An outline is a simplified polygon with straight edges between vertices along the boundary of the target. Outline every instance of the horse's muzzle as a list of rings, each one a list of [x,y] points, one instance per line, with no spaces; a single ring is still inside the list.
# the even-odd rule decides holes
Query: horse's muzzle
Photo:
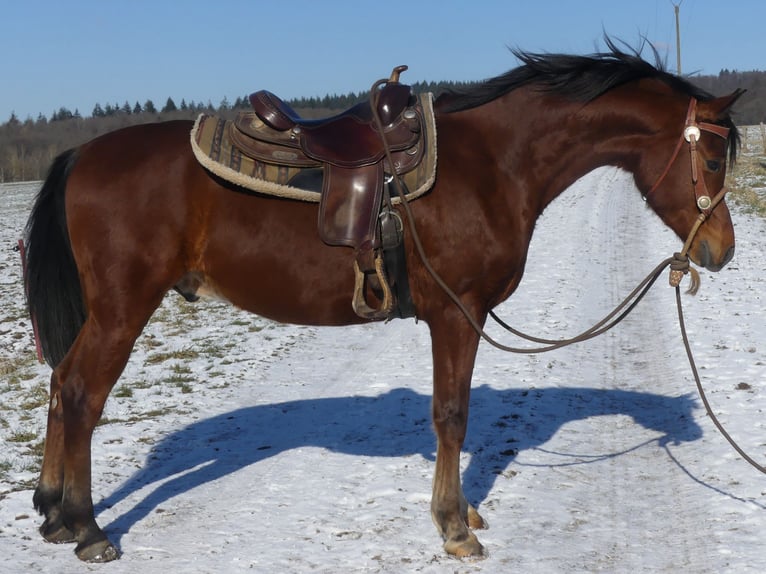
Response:
[[[720,270],[734,258],[735,246],[731,245],[725,252],[721,258],[717,260],[713,255],[707,240],[702,240],[697,251],[697,257],[698,261],[696,263],[710,271],[716,272]]]

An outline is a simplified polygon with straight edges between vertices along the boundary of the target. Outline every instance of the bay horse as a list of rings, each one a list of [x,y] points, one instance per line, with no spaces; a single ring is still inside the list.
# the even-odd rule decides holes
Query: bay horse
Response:
[[[170,121],[124,128],[99,137],[56,158],[36,199],[27,227],[27,294],[30,311],[38,325],[44,355],[52,370],[44,458],[33,502],[44,518],[40,533],[49,542],[76,542],[76,556],[85,561],[110,561],[119,553],[95,521],[91,489],[91,437],[109,393],[123,371],[137,338],[168,290],[194,285],[193,295],[212,295],[274,321],[323,326],[363,323],[351,308],[354,279],[351,250],[322,244],[317,231],[317,205],[249,193],[212,175],[196,161],[189,146],[191,121]],[[723,189],[727,162],[736,159],[739,136],[729,113],[740,92],[716,98],[664,69],[655,51],[655,64],[644,60],[639,50],[623,50],[608,40],[609,50],[589,55],[515,53],[521,65],[498,77],[438,97],[434,104],[438,137],[438,165],[433,189],[409,206],[429,263],[481,326],[491,310],[512,294],[520,282],[536,220],[549,203],[581,176],[602,165],[616,166],[630,172],[649,206],[680,238],[685,238],[706,206],[694,197],[700,184],[713,192]],[[487,525],[463,494],[458,460],[466,433],[472,374],[480,336],[437,283],[416,252],[411,232],[404,235],[409,283],[417,318],[428,324],[432,342],[433,376],[432,416],[437,442],[431,512],[447,553],[460,557],[484,555],[484,549],[473,531]],[[728,207],[721,201],[699,229],[688,251],[693,263],[718,272],[734,255],[734,233]],[[690,127],[698,129],[688,141],[683,137]]]

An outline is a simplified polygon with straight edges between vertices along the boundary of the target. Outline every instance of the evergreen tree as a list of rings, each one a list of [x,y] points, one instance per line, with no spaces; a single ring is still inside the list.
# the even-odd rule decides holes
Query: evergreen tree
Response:
[[[74,117],[73,113],[65,107],[61,107],[56,111],[54,112],[51,121],[62,121],[70,119]]]
[[[133,109],[133,114],[139,114],[143,112],[143,110],[139,102],[137,100]]]
[[[103,117],[106,115],[104,111],[104,110],[99,103],[96,103],[93,109],[92,113],[92,117],[97,118]]]
[[[143,108],[144,112],[151,114],[156,114],[157,112],[155,106],[151,100],[147,100],[144,104]]]
[[[168,97],[167,101],[165,105],[162,109],[162,113],[165,113],[177,111],[177,107],[171,97]]]

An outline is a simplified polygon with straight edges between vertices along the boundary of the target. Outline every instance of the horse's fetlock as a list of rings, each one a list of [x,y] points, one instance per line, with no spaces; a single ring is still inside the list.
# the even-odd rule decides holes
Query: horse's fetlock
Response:
[[[35,490],[32,501],[34,507],[40,515],[44,515],[47,516],[52,509],[60,505],[62,496],[60,491],[49,490],[38,486]]]

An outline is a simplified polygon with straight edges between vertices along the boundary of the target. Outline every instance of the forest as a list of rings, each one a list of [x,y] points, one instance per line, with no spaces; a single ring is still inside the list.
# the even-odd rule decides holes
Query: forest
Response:
[[[62,107],[52,113],[49,117],[40,113],[37,118],[20,119],[13,114],[0,127],[0,182],[43,180],[51,161],[62,151],[81,144],[101,134],[134,124],[176,119],[195,119],[199,113],[214,113],[231,118],[238,112],[249,108],[247,95],[230,102],[226,97],[216,107],[209,101],[205,103],[189,102],[182,98],[178,104],[170,96],[159,109],[152,101],[95,104],[89,115],[83,115],[80,110],[72,110]],[[766,121],[766,72],[759,71],[745,72],[723,70],[716,76],[695,76],[688,79],[713,95],[724,95],[738,88],[746,89],[747,93],[735,105],[735,121],[740,125],[753,125]],[[321,98],[301,98],[288,101],[290,105],[305,117],[320,117],[338,112],[368,97],[366,92],[329,96]],[[471,84],[458,82],[416,82],[412,87],[416,93],[428,91],[438,94],[445,90],[464,87]]]

